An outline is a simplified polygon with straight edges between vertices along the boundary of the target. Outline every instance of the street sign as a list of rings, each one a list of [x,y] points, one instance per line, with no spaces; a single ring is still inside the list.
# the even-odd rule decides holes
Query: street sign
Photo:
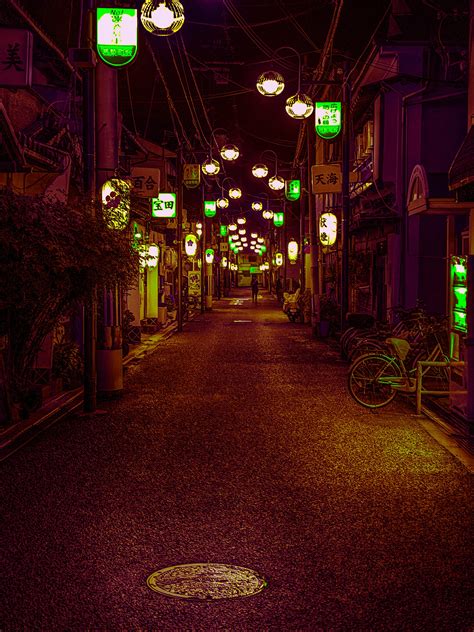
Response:
[[[195,188],[199,186],[200,182],[200,174],[201,172],[199,164],[185,164],[183,168],[183,181],[184,185],[188,188]]]
[[[215,216],[216,214],[216,201],[204,201],[204,213],[206,217],[210,218]]]
[[[137,52],[137,39],[138,33],[137,10],[128,8],[124,9],[114,8],[97,8],[97,51],[102,60],[109,65],[116,67],[124,66],[132,61]]]
[[[32,78],[32,61],[33,39],[31,32],[23,29],[18,29],[0,28],[0,86],[15,87],[22,87],[31,86]]]
[[[221,242],[219,246],[220,253],[221,252],[228,252],[229,250],[229,244],[226,242]]]
[[[314,194],[323,193],[335,193],[342,192],[342,176],[340,164],[334,163],[333,164],[317,165],[313,165],[311,168],[311,173],[312,191]]]
[[[283,226],[284,222],[284,213],[282,212],[275,212],[273,216],[274,225],[277,227],[279,227]]]
[[[142,167],[140,168],[131,166],[132,193],[140,197],[157,197],[159,193],[160,179],[160,170],[157,168],[146,168]]]
[[[295,201],[300,198],[301,190],[301,184],[300,180],[297,179],[293,180],[285,180],[285,196],[287,200],[291,201]]]
[[[341,127],[341,102],[316,102],[315,113],[316,127],[316,131],[319,136],[324,139],[332,139],[340,133]]]
[[[151,199],[152,209],[152,218],[176,218],[176,193],[159,193],[158,196]]]

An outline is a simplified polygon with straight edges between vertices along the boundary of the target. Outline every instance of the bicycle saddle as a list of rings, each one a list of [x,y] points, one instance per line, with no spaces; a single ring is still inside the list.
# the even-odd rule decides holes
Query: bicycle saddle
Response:
[[[407,340],[393,337],[388,337],[385,342],[393,348],[396,354],[401,360],[405,360],[411,348],[410,344]]]

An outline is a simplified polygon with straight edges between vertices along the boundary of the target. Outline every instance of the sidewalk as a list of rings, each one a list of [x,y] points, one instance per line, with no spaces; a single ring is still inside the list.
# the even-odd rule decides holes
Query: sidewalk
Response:
[[[57,394],[45,400],[40,408],[32,412],[27,419],[22,420],[0,429],[0,462],[22,446],[30,441],[41,432],[60,420],[67,415],[80,410],[83,404],[83,386],[75,389]],[[139,364],[144,357],[153,351],[163,341],[168,339],[177,330],[177,321],[173,320],[166,324],[159,332],[152,334],[142,334],[140,343],[131,347],[129,352],[123,361],[124,373],[126,374],[127,367]]]

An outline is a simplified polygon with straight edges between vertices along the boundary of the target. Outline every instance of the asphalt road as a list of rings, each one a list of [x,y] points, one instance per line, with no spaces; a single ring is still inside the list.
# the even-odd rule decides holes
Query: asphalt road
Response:
[[[345,383],[347,368],[325,344],[311,339],[306,325],[291,324],[266,294],[254,308],[245,292],[218,303],[212,311],[191,321],[183,331],[162,344],[128,375],[123,399],[103,405],[107,415],[68,418],[40,435],[0,465],[2,504],[0,630],[280,631],[305,630],[474,631],[473,583],[473,479],[466,469],[424,431],[408,407],[394,404],[380,414],[369,414],[350,400]],[[229,563],[253,569],[267,578],[268,587],[256,596],[208,602],[183,600],[154,593],[146,584],[147,577],[159,568],[194,562]]]

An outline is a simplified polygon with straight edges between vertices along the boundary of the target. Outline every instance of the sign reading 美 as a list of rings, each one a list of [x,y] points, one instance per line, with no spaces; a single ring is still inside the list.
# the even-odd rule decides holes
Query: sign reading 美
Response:
[[[32,35],[29,31],[21,29],[16,29],[0,28],[0,85],[10,87],[25,87],[31,85],[32,77],[32,61],[33,39]]]
[[[131,62],[134,58],[137,52],[137,35],[138,31],[137,14],[137,10],[128,8],[97,8],[97,52],[103,61],[112,66],[123,66]]]
[[[338,135],[341,129],[341,102],[316,102],[315,113],[316,127],[316,131],[319,136],[324,139],[331,139]]]
[[[172,218],[176,217],[176,193],[159,193],[157,197],[151,199],[152,209],[152,218]]]

